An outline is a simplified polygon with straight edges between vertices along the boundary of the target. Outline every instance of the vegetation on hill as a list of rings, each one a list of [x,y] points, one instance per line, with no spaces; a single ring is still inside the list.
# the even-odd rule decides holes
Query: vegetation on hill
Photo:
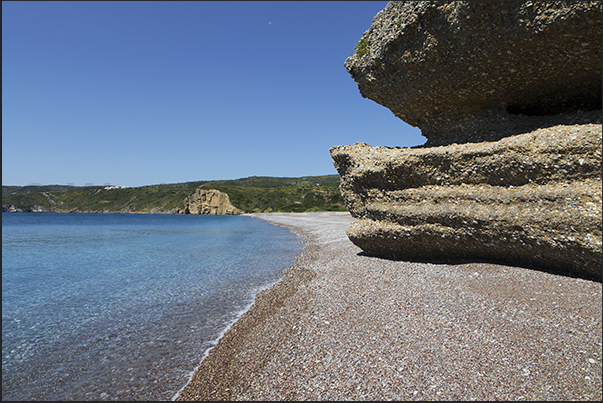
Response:
[[[294,212],[317,211],[346,211],[345,205],[339,190],[339,175],[334,175],[294,178],[262,177],[257,176],[232,180],[188,182],[184,183],[155,185],[138,187],[105,189],[105,186],[90,186],[82,187],[58,185],[31,186],[2,186],[2,199],[3,211],[8,211],[10,206],[22,211],[45,211],[66,212],[70,211],[87,212],[122,212],[173,213],[184,206],[184,199],[200,187],[204,189],[214,189],[227,193],[233,206],[248,212]]]

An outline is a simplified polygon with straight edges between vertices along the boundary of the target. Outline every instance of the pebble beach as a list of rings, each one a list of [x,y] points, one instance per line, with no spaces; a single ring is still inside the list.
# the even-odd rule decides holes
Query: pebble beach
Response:
[[[253,305],[225,334],[202,362],[187,386],[176,396],[177,400],[602,400],[602,288],[600,282],[558,275],[536,270],[488,263],[463,262],[455,263],[391,260],[368,256],[348,240],[345,231],[354,219],[346,212],[323,213],[269,213],[252,215],[276,225],[286,226],[303,239],[305,246],[294,267],[287,269],[282,280],[272,287],[258,294]]]

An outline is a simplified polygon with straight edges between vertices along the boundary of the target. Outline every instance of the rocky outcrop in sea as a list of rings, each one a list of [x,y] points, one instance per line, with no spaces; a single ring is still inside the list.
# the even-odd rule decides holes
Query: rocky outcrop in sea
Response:
[[[36,205],[23,209],[14,205],[10,204],[3,204],[2,207],[2,212],[37,212],[35,213],[42,212],[49,212],[49,210],[43,206],[39,205]]]
[[[23,210],[22,209],[11,204],[3,204],[2,207],[2,212],[23,212]]]
[[[213,215],[235,215],[242,214],[245,212],[231,205],[228,194],[212,189],[208,190],[199,188],[184,200],[184,207],[176,212],[176,214],[190,214]]]
[[[601,2],[391,2],[381,11],[360,40],[357,53],[346,60],[345,67],[358,85],[361,95],[389,108],[397,117],[421,129],[428,142],[422,147],[406,148],[372,147],[365,143],[334,147],[330,150],[341,179],[341,192],[355,221],[348,230],[349,239],[369,254],[402,259],[437,259],[444,258],[483,259],[601,280],[602,258],[601,214],[601,127],[602,15]]]

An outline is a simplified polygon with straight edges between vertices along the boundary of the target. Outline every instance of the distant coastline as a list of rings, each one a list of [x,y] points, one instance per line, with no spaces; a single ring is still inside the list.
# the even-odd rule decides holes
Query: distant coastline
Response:
[[[339,190],[339,175],[326,175],[295,178],[275,177],[251,177],[232,180],[204,181],[134,187],[116,186],[88,186],[82,187],[63,185],[2,186],[2,212],[27,212],[42,213],[46,212],[69,213],[134,213],[157,214],[178,214],[185,209],[185,200],[198,189],[214,189],[227,194],[233,206],[247,213],[281,212],[342,211],[347,211]]]

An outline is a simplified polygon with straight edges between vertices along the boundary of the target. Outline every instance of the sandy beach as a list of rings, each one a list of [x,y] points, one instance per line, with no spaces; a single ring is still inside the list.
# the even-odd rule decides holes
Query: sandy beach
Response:
[[[253,215],[272,223],[289,227],[303,239],[306,245],[295,266],[286,270],[283,280],[271,288],[258,294],[252,307],[231,327],[203,361],[191,381],[179,396],[178,400],[602,400],[602,290],[601,283],[534,270],[486,263],[444,263],[397,261],[367,256],[347,239],[344,231],[354,219],[347,213],[268,213]]]

